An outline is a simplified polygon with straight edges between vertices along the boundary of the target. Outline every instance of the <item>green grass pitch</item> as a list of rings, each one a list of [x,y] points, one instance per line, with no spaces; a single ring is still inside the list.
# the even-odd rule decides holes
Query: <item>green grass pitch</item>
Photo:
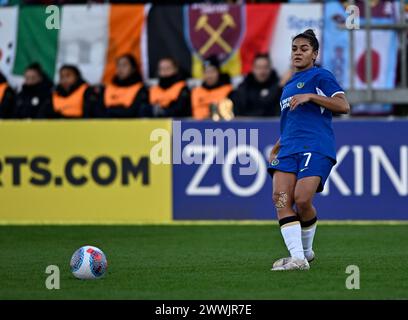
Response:
[[[319,225],[315,242],[316,258],[309,271],[270,272],[273,261],[287,255],[277,224],[243,225],[151,225],[129,226],[0,226],[0,299],[408,299],[408,224],[394,225]],[[106,253],[109,265],[106,277],[95,281],[83,281],[75,279],[70,272],[69,263],[72,253],[79,247],[86,244],[98,246]],[[61,269],[60,290],[48,290],[45,286],[46,277],[45,270],[48,265],[57,265]],[[347,290],[345,284],[348,275],[345,271],[348,265],[357,265],[360,270],[360,290]]]

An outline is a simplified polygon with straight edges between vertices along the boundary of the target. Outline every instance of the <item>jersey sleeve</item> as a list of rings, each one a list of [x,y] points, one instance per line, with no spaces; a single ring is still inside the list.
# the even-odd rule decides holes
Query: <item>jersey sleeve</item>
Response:
[[[344,91],[340,86],[334,76],[330,71],[326,70],[323,69],[320,73],[318,78],[316,90],[317,94],[329,97],[332,97],[339,93],[344,93]]]

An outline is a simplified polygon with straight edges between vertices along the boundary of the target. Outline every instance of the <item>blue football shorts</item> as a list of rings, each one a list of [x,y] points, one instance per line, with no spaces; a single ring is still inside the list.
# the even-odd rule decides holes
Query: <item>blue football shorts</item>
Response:
[[[330,173],[332,168],[336,164],[335,160],[331,158],[316,152],[304,152],[293,154],[288,156],[280,157],[279,156],[269,163],[268,167],[268,171],[272,178],[275,170],[292,173],[296,174],[298,180],[305,177],[314,176],[319,176],[321,180],[316,192],[318,193],[323,191],[324,185]]]

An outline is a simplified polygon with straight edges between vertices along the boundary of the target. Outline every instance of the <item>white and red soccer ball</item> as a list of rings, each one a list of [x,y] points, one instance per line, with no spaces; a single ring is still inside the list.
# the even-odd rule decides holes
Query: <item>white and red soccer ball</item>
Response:
[[[107,260],[105,255],[102,250],[96,247],[92,246],[83,246],[73,253],[70,264],[71,270],[74,276],[79,279],[97,279],[102,277],[105,273],[107,269]]]

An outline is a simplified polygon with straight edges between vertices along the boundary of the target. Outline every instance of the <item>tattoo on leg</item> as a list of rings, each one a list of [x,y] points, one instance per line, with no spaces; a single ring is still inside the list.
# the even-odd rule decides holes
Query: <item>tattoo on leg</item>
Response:
[[[286,207],[288,198],[288,194],[285,192],[279,192],[278,194],[278,198],[275,204],[275,207],[278,208],[282,208]]]

